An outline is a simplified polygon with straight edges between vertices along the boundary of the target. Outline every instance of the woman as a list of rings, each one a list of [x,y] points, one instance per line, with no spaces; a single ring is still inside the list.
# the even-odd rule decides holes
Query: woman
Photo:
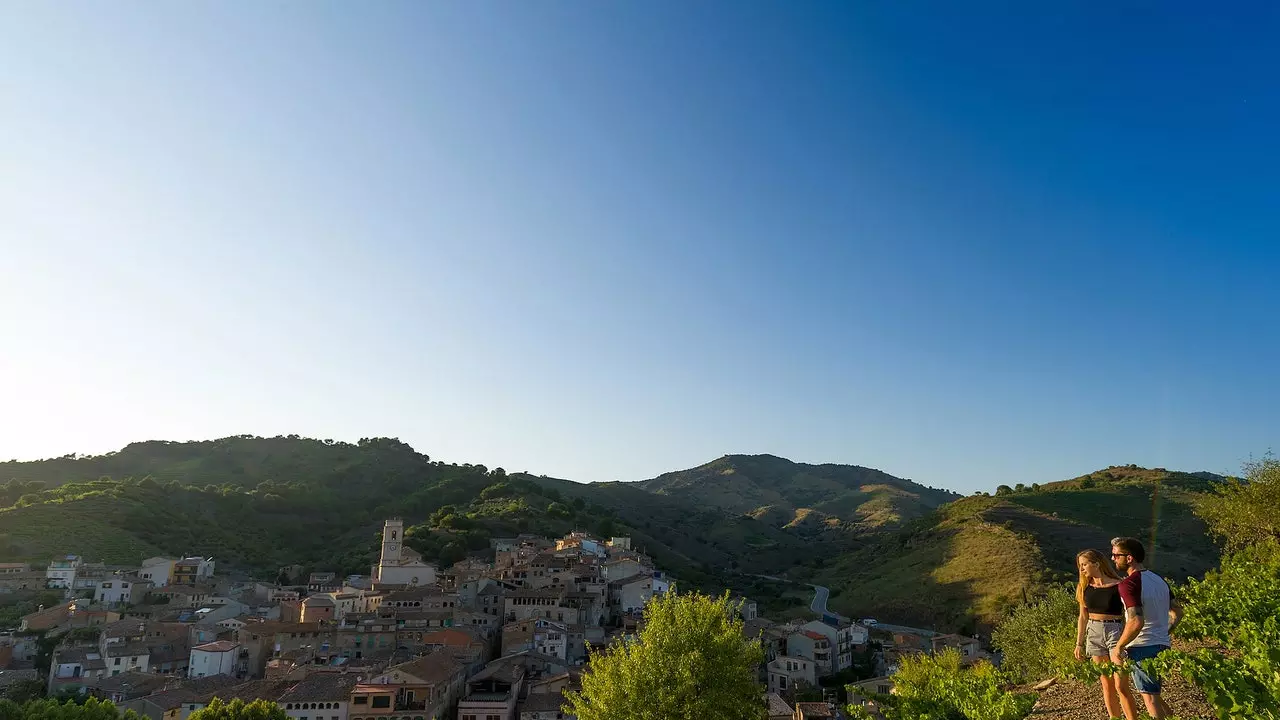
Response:
[[[1108,663],[1110,652],[1119,638],[1124,627],[1123,608],[1117,586],[1121,579],[1109,560],[1097,551],[1090,549],[1077,554],[1079,578],[1076,594],[1079,609],[1075,655],[1076,659],[1082,661],[1087,657],[1099,665]],[[1109,718],[1126,717],[1130,720],[1136,720],[1138,710],[1130,689],[1130,681],[1127,673],[1118,672],[1100,677],[1104,702]]]

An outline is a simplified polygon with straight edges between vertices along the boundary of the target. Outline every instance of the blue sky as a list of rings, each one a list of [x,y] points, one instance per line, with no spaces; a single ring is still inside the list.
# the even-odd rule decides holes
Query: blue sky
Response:
[[[434,457],[583,480],[640,479],[738,452],[861,464],[964,493],[1006,482],[1046,482],[1116,463],[1227,471],[1271,447],[1280,428],[1275,273],[1280,253],[1280,94],[1276,90],[1280,9],[1262,2],[1217,13],[1191,3],[1134,6],[938,3],[29,3],[0,2],[0,458],[112,451],[130,441],[295,433],[340,439],[395,435]]]

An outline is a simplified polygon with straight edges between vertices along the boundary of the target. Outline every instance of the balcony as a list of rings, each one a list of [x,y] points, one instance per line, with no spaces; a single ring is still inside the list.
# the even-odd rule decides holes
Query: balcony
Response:
[[[424,711],[427,707],[426,701],[420,700],[403,700],[397,699],[395,706],[395,711]]]

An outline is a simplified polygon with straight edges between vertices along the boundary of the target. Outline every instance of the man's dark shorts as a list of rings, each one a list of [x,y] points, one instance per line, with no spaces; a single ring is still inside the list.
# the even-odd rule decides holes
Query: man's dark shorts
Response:
[[[1133,683],[1139,693],[1148,694],[1159,694],[1161,690],[1161,683],[1159,679],[1142,667],[1143,661],[1154,658],[1162,652],[1168,650],[1170,646],[1162,645],[1131,647],[1127,649],[1128,658],[1136,665],[1132,673]]]

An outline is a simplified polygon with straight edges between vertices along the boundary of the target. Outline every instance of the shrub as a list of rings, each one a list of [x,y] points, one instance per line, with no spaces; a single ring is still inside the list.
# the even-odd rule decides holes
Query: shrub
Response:
[[[1035,695],[1009,693],[1003,689],[999,670],[985,660],[971,667],[964,667],[959,650],[949,648],[932,656],[923,654],[903,657],[898,671],[893,677],[894,695],[873,697],[880,705],[880,714],[887,720],[1019,720],[1026,716],[1035,702]],[[851,705],[847,711],[855,718],[866,719],[874,717],[859,705]],[[865,693],[851,686],[850,695]]]
[[[999,485],[996,490],[996,496],[1003,496],[1012,494],[1013,490],[1010,486],[1006,485]]]
[[[1073,655],[1075,640],[1075,626],[1078,610],[1073,592],[1066,585],[1052,587],[1045,596],[1015,609],[1010,615],[993,633],[992,642],[1003,654],[1001,669],[1016,682],[1036,681],[1057,675],[1070,674],[1076,664]]]

